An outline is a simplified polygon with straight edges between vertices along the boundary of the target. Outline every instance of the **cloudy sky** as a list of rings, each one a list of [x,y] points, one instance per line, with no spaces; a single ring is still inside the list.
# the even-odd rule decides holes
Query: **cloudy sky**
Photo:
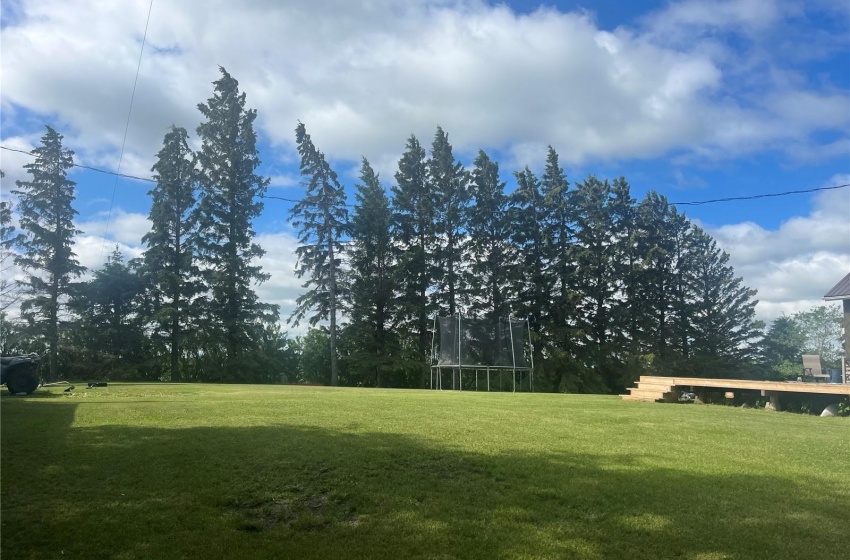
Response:
[[[146,177],[170,124],[194,132],[201,119],[197,104],[209,98],[221,64],[238,80],[250,107],[257,109],[263,174],[272,180],[270,196],[300,198],[293,130],[300,119],[350,188],[362,155],[370,159],[388,189],[407,137],[414,132],[427,147],[438,124],[448,132],[456,154],[468,166],[480,147],[500,162],[505,180],[524,165],[540,171],[551,143],[574,183],[589,175],[628,178],[637,199],[654,189],[676,203],[836,186],[850,183],[850,5],[846,0],[748,0],[493,2],[475,0],[128,0],[2,0],[0,132],[3,147],[28,150],[37,145],[47,123],[60,131],[83,165]],[[767,320],[813,306],[850,268],[850,188],[808,194],[680,208],[717,238],[746,284],[759,290],[758,315]],[[139,256],[146,231],[150,183],[74,170],[81,234],[76,249],[84,265],[96,269],[117,242],[128,256]],[[284,201],[267,200],[263,216],[255,224],[259,242],[268,252],[262,263],[273,278],[259,289],[262,299],[280,304],[287,317],[300,284],[293,277],[295,244]],[[30,157],[2,149],[4,200]],[[140,70],[129,122],[128,114],[137,66]],[[144,50],[141,43],[151,10]]]

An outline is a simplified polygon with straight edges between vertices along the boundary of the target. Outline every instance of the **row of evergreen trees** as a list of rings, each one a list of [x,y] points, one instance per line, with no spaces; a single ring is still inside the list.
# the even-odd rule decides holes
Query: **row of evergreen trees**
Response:
[[[469,171],[455,158],[446,132],[437,128],[429,155],[414,135],[409,138],[389,196],[365,157],[349,221],[344,192],[332,170],[299,123],[297,135],[308,192],[293,212],[295,226],[300,229],[300,274],[308,278],[295,316],[335,322],[334,313],[346,306],[349,321],[343,332],[347,354],[345,377],[376,385],[422,385],[430,355],[432,316],[460,313],[492,318],[511,315],[530,319],[538,379],[545,379],[545,390],[620,391],[639,374],[737,376],[749,374],[762,324],[755,320],[755,294],[736,277],[726,255],[711,237],[653,191],[638,203],[623,177],[612,182],[591,176],[572,186],[551,146],[540,178],[528,167],[514,174],[517,188],[508,195],[497,163],[481,150]],[[327,333],[334,348],[335,328]]]
[[[268,382],[287,377],[316,380],[317,363],[327,363],[328,382],[373,386],[423,386],[428,370],[433,315],[462,313],[492,318],[511,315],[530,319],[537,374],[548,390],[599,391],[620,390],[638,374],[745,375],[761,325],[754,319],[755,293],[743,285],[712,238],[654,192],[636,202],[624,178],[609,182],[592,176],[571,185],[552,147],[539,177],[528,167],[514,174],[517,189],[508,194],[497,163],[481,150],[468,171],[455,157],[447,134],[438,127],[428,153],[415,136],[409,137],[389,194],[364,157],[352,211],[338,177],[300,122],[295,131],[306,195],[291,210],[292,225],[299,231],[297,275],[306,281],[289,322],[308,320],[315,330],[302,343],[288,339],[277,325],[277,307],[259,302],[253,287],[269,277],[254,263],[264,252],[255,242],[252,220],[261,214],[268,181],[257,175],[256,112],[248,109],[236,81],[223,68],[212,98],[198,106],[205,120],[196,128],[202,147],[193,153],[184,128],[169,130],[153,168],[156,185],[151,191],[151,231],[142,239],[147,248],[143,258],[128,264],[115,252],[89,283],[73,283],[83,270],[73,253],[73,182],[65,177],[74,153],[61,147],[61,136],[50,127],[27,170],[32,180],[18,182],[20,224],[26,235],[14,237],[4,221],[3,243],[21,248],[16,263],[26,271],[21,309],[29,335],[48,344],[51,374],[59,375],[59,343],[64,335],[66,369],[78,364],[152,378]]]

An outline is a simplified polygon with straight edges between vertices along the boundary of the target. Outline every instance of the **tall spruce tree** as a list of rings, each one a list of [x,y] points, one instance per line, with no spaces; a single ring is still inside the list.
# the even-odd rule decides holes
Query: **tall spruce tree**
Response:
[[[459,299],[463,289],[462,280],[464,276],[462,268],[467,259],[467,241],[466,230],[469,195],[467,187],[469,180],[469,175],[461,163],[455,160],[452,147],[445,132],[439,126],[433,139],[431,156],[427,162],[428,183],[435,198],[437,253],[437,275],[438,289],[436,295],[437,305],[451,316],[459,311]]]
[[[513,227],[510,236],[513,247],[511,252],[516,258],[508,265],[512,278],[511,296],[514,300],[513,310],[521,317],[528,318],[531,330],[532,361],[539,370],[543,363],[546,323],[551,293],[552,279],[548,273],[547,234],[545,223],[546,210],[539,180],[529,168],[525,167],[523,171],[513,173],[518,184],[510,199],[511,207],[508,213],[509,220]]]
[[[356,202],[351,223],[350,267],[351,271],[351,329],[357,346],[352,357],[352,374],[375,386],[383,386],[392,372],[394,350],[391,329],[394,288],[394,266],[391,230],[392,226],[392,213],[387,196],[376,174],[367,160],[363,157],[359,183],[356,187]]]
[[[681,283],[680,277],[688,265],[689,253],[685,247],[691,226],[687,218],[668,203],[666,198],[651,190],[637,207],[635,216],[637,233],[636,250],[640,260],[640,268],[635,279],[635,291],[630,307],[638,322],[641,352],[653,355],[653,372],[663,374],[674,373],[683,356],[681,345],[682,334],[687,341],[689,329],[687,293]],[[679,332],[679,328],[684,328],[684,333]]]
[[[551,289],[551,278],[547,273],[548,263],[545,224],[546,211],[539,180],[529,168],[525,167],[523,171],[514,173],[518,186],[510,198],[512,206],[509,212],[509,218],[514,227],[511,237],[519,256],[513,267],[514,284],[520,315],[528,317],[535,332],[541,332],[547,312]]]
[[[197,106],[206,120],[198,126],[197,132],[202,143],[197,156],[200,197],[197,209],[199,229],[197,245],[199,264],[207,293],[204,299],[208,330],[213,337],[206,354],[222,356],[219,363],[212,366],[224,369],[220,379],[231,381],[245,380],[251,373],[246,365],[253,360],[245,360],[259,345],[257,330],[263,322],[271,322],[277,318],[277,306],[260,303],[252,286],[270,278],[254,261],[266,252],[253,241],[255,234],[251,222],[262,212],[263,204],[258,198],[265,194],[269,181],[254,173],[260,162],[256,146],[257,139],[253,126],[257,111],[245,108],[246,94],[239,92],[238,83],[224,68],[220,68],[221,78],[214,83],[214,96]]]
[[[616,259],[618,259],[611,184],[606,180],[602,181],[591,175],[578,185],[574,198],[576,215],[576,234],[573,249],[577,267],[575,284],[577,293],[576,307],[577,326],[582,334],[584,360],[587,365],[603,376],[610,391],[615,385],[615,370],[610,362],[612,348],[609,339],[613,308],[618,287]]]
[[[23,166],[31,176],[30,181],[16,181],[18,189],[12,192],[19,197],[20,226],[26,234],[19,244],[23,253],[15,258],[15,263],[27,273],[23,283],[24,300],[21,306],[22,315],[31,323],[36,333],[44,336],[49,346],[49,374],[54,380],[58,375],[58,354],[60,335],[61,310],[70,291],[70,282],[86,270],[80,265],[72,248],[73,236],[81,232],[74,226],[73,219],[77,213],[73,208],[75,182],[67,178],[67,170],[73,166],[73,151],[62,148],[63,136],[48,126],[41,145],[33,150],[35,162]]]
[[[337,315],[346,291],[340,277],[341,259],[344,251],[343,238],[349,227],[345,193],[334,170],[328,164],[323,153],[315,148],[304,124],[299,122],[296,128],[296,140],[301,161],[300,170],[306,189],[305,196],[291,210],[292,225],[299,230],[300,245],[296,251],[298,259],[295,272],[299,278],[309,275],[303,286],[309,290],[298,298],[291,319],[296,325],[311,311],[316,311],[308,320],[313,327],[321,320],[330,320],[329,338],[331,369],[331,385],[338,386],[337,327]]]
[[[610,200],[612,233],[615,245],[615,254],[610,266],[612,274],[611,278],[615,294],[611,317],[612,324],[609,335],[610,344],[614,352],[621,359],[640,354],[641,333],[640,316],[633,304],[637,296],[643,264],[639,255],[637,242],[639,235],[636,206],[636,201],[632,198],[629,183],[623,176],[613,180]],[[616,382],[616,388],[626,388],[622,379]]]
[[[737,372],[754,357],[755,345],[762,335],[763,323],[755,319],[756,291],[745,286],[741,277],[736,277],[727,253],[718,247],[716,241],[702,229],[694,226],[690,250],[693,258],[688,274],[690,296],[693,303],[690,320],[693,337],[691,344],[691,374],[722,376]]]
[[[549,145],[544,172],[541,177],[541,189],[543,198],[546,257],[546,274],[550,291],[550,303],[543,319],[546,324],[547,359],[538,368],[538,379],[556,391],[563,387],[573,390],[584,389],[584,376],[578,374],[580,369],[576,364],[576,331],[574,278],[576,269],[572,248],[575,232],[573,200],[574,192],[560,163],[558,153]]]
[[[508,220],[508,198],[505,193],[505,183],[500,180],[498,163],[490,159],[486,152],[480,150],[474,162],[470,191],[473,202],[468,211],[468,234],[470,241],[470,258],[469,277],[466,282],[471,298],[471,309],[483,313],[488,319],[495,320],[509,314],[508,290],[511,278],[509,265],[513,259],[510,241],[511,224]]]
[[[430,349],[429,318],[436,308],[429,298],[429,291],[434,284],[435,252],[435,198],[427,183],[426,153],[416,137],[412,135],[408,140],[395,177],[397,185],[393,187],[393,236],[395,240],[396,260],[398,264],[396,277],[399,295],[397,310],[398,316],[397,323],[401,329],[413,339],[413,360],[420,362],[426,360]],[[421,383],[424,384],[425,374],[424,368],[421,373]]]
[[[164,137],[163,146],[152,169],[157,185],[148,193],[152,201],[150,213],[151,229],[141,240],[148,246],[144,258],[145,269],[155,295],[154,319],[160,333],[165,333],[170,355],[170,373],[172,381],[181,381],[180,362],[185,334],[192,323],[192,299],[199,293],[198,278],[199,272],[195,259],[195,244],[197,229],[197,214],[193,212],[197,179],[193,155],[188,145],[186,129],[173,127]]]
[[[559,162],[559,156],[553,148],[549,145],[544,173],[541,177],[541,187],[545,208],[545,225],[548,231],[547,241],[548,265],[547,272],[553,289],[549,314],[549,319],[558,334],[558,344],[566,350],[570,345],[571,336],[570,332],[574,321],[573,304],[574,296],[572,286],[575,269],[572,248],[574,234],[573,215],[570,186],[565,173]]]

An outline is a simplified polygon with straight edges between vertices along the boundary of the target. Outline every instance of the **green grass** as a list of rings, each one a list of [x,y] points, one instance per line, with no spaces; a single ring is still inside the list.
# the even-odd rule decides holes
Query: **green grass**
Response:
[[[850,529],[850,420],[710,406],[631,403],[605,396],[371,390],[265,386],[113,384],[105,388],[62,393],[62,388],[45,389],[28,398],[3,396],[0,402],[2,515],[2,558],[287,558],[440,559],[457,558],[708,559],[846,558]]]

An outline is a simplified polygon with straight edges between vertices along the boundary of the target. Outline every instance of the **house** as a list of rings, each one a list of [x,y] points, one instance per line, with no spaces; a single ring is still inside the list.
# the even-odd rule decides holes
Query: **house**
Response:
[[[832,288],[823,296],[824,300],[829,301],[842,301],[843,305],[844,354],[842,361],[842,372],[844,383],[850,383],[850,272]]]

